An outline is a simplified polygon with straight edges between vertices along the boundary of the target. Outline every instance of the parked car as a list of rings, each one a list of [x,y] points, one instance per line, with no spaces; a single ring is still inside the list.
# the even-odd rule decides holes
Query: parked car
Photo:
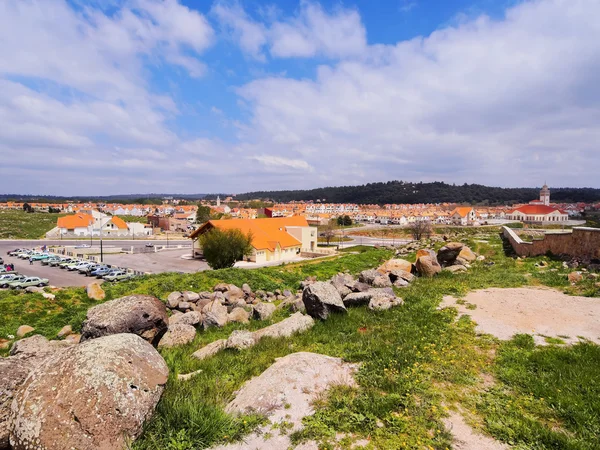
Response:
[[[90,248],[90,245],[88,244],[79,244],[81,245],[76,245],[75,248]]]
[[[17,256],[17,254],[18,254],[26,250],[26,249],[19,248],[8,252],[8,255],[11,256]]]
[[[24,250],[20,252],[16,255],[16,256],[21,259],[28,259],[29,257],[33,252],[32,250]]]
[[[49,257],[41,261],[41,264],[44,265],[50,265],[51,262],[55,261],[59,262],[61,258],[60,256],[56,255],[50,255]]]
[[[60,265],[58,266],[62,268],[70,271],[75,270],[75,268],[83,262],[83,261],[76,259],[77,260],[73,260],[72,262],[65,265],[64,266]]]
[[[14,280],[7,285],[12,289],[23,289],[27,287],[34,286],[42,287],[48,285],[49,281],[48,279],[37,277],[24,277],[24,279],[16,281]]]
[[[21,281],[27,278],[23,275],[13,274],[9,274],[11,275],[3,275],[3,279],[0,282],[0,288],[5,288],[9,287],[9,283],[16,281]]]
[[[154,244],[152,243],[147,243],[145,246],[145,247],[150,248],[154,247]]]
[[[12,281],[15,277],[19,276],[19,274],[13,273],[4,273],[0,274],[0,287],[1,287],[3,283]]]
[[[88,263],[85,267],[78,269],[78,272],[81,274],[85,274],[87,277],[92,271],[96,270],[96,268],[100,267],[100,265],[96,263]]]
[[[68,270],[71,271],[80,271],[80,270],[88,267],[92,263],[88,261],[84,261],[86,262],[81,262],[74,266],[68,266]]]
[[[127,275],[125,271],[119,270],[113,270],[108,274],[103,277],[104,280],[111,282],[118,281],[118,277],[120,276]]]
[[[124,273],[126,274],[116,276],[116,281],[120,282],[121,281],[125,281],[133,278],[136,276],[132,273]]]
[[[50,258],[48,257],[52,256],[46,253],[38,253],[36,254],[32,254],[30,257],[31,260],[38,261],[38,260],[40,261]]]
[[[103,266],[98,269],[92,272],[91,274],[92,276],[96,276],[98,278],[102,278],[112,272],[113,269],[110,268],[106,266]]]
[[[58,267],[60,264],[65,263],[69,263],[73,261],[73,258],[67,257],[62,257],[57,260],[53,260],[48,264],[52,267]]]

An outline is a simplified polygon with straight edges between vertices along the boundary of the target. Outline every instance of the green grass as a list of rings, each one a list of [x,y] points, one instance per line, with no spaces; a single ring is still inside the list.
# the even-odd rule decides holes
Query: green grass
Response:
[[[141,223],[145,224],[149,222],[146,216],[141,216],[123,215],[117,216],[128,223]]]
[[[65,214],[47,213],[27,213],[22,210],[0,210],[0,239],[37,239],[45,237],[45,233],[49,231],[56,226],[57,218],[65,216]]]
[[[600,428],[599,346],[587,343],[570,346],[534,347],[531,336],[519,336],[502,344],[492,337],[476,335],[475,324],[465,316],[456,321],[455,309],[437,310],[443,295],[463,296],[471,290],[492,287],[513,287],[545,284],[574,294],[600,296],[600,292],[591,279],[570,287],[560,262],[543,257],[519,260],[505,256],[505,248],[497,235],[488,236],[488,243],[476,242],[477,235],[469,235],[465,241],[495,265],[476,263],[467,273],[455,274],[444,272],[432,279],[419,279],[398,292],[406,302],[402,307],[376,313],[364,307],[350,309],[346,315],[334,315],[325,322],[318,322],[309,332],[286,339],[264,339],[251,349],[240,351],[227,350],[201,362],[190,357],[195,350],[240,328],[256,329],[286,317],[281,310],[269,321],[227,325],[223,328],[199,332],[194,342],[182,347],[161,351],[170,369],[169,383],[152,419],[146,425],[143,436],[133,445],[137,449],[198,449],[240,438],[265,420],[257,416],[232,417],[223,410],[241,384],[268,368],[277,357],[304,350],[338,357],[361,364],[357,377],[358,388],[336,387],[317,401],[315,415],[304,420],[305,430],[291,435],[294,442],[315,438],[323,448],[333,448],[335,435],[343,432],[371,440],[368,448],[400,449],[404,448],[439,449],[451,448],[451,437],[440,422],[449,409],[461,405],[471,424],[520,449],[596,449]],[[189,289],[197,291],[212,288],[217,282],[248,283],[254,289],[296,289],[300,280],[312,274],[322,281],[345,269],[355,274],[392,256],[390,251],[356,246],[337,258],[252,270],[229,269],[188,275],[161,274],[107,287],[107,300],[134,292],[152,294],[164,298],[173,290]],[[66,290],[53,302],[45,302],[36,294],[0,293],[0,333],[13,333],[25,318],[43,334],[51,337],[67,322],[77,327],[90,303],[82,300],[83,290]],[[178,381],[176,375],[202,369],[202,373],[187,381]],[[544,270],[536,269],[535,263],[545,259],[550,265]],[[492,386],[482,387],[483,375],[494,378]],[[350,449],[348,438],[338,445]]]

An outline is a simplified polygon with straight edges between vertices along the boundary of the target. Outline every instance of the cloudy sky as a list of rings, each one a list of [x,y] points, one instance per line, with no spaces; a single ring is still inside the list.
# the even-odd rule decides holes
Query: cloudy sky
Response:
[[[596,0],[358,0],[350,1],[242,0],[0,0],[0,193],[95,195],[160,192],[183,193],[238,192],[267,189],[291,189],[392,180],[466,182],[503,186],[540,186],[546,179],[551,186],[600,186],[600,2]]]

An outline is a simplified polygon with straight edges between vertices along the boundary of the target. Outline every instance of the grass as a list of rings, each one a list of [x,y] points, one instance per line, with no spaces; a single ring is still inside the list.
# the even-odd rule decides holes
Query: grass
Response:
[[[22,210],[0,210],[0,239],[37,239],[45,237],[45,233],[49,231],[56,226],[57,218],[65,216],[65,214],[49,213],[41,213],[37,212],[31,213],[27,213]]]
[[[451,437],[440,422],[450,408],[461,407],[472,425],[519,449],[597,449],[600,432],[600,382],[596,372],[600,364],[600,347],[589,343],[566,346],[535,347],[531,335],[517,336],[507,343],[475,333],[475,324],[465,316],[457,320],[455,309],[436,309],[444,295],[463,296],[471,290],[490,287],[513,287],[544,284],[579,295],[600,296],[600,292],[591,279],[570,287],[560,262],[543,257],[518,260],[506,256],[500,237],[492,235],[481,243],[471,234],[464,240],[495,265],[476,263],[467,273],[453,274],[445,272],[432,279],[419,279],[399,292],[406,303],[402,307],[377,313],[363,307],[350,309],[346,315],[335,315],[303,334],[284,339],[263,339],[253,348],[243,351],[226,350],[202,362],[189,357],[198,347],[227,336],[236,328],[256,329],[286,317],[281,310],[269,321],[235,324],[198,333],[193,344],[161,351],[170,369],[169,383],[152,419],[146,425],[143,436],[133,445],[137,449],[196,449],[239,439],[265,420],[259,416],[229,416],[223,409],[243,383],[268,368],[276,358],[301,350],[320,353],[359,363],[358,388],[336,387],[317,400],[315,415],[304,419],[304,430],[292,435],[293,443],[315,438],[322,448],[333,448],[337,433],[348,433],[348,437],[334,445],[350,449],[350,435],[369,439],[369,448],[400,449],[404,448],[439,449],[451,448]],[[149,293],[164,298],[170,291],[183,289],[204,290],[219,282],[247,283],[254,289],[296,289],[299,281],[313,275],[323,280],[345,269],[355,274],[390,257],[390,251],[357,246],[346,250],[344,255],[313,263],[297,263],[254,270],[231,269],[187,275],[161,274],[107,287],[107,299],[134,292]],[[26,317],[41,332],[49,337],[69,321],[76,326],[89,306],[82,298],[83,290],[68,290],[54,302],[44,303],[37,294],[0,293],[0,332],[14,331]],[[177,374],[203,370],[189,381],[177,381]],[[534,265],[544,259],[550,264],[542,271]],[[495,380],[483,387],[483,378]]]

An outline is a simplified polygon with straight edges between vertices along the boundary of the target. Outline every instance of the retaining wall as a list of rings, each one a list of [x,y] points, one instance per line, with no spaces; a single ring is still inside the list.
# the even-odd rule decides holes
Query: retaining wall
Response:
[[[556,232],[546,233],[543,239],[530,242],[524,242],[510,227],[503,226],[503,235],[510,243],[516,253],[520,256],[536,256],[543,255],[549,252],[555,255],[564,254],[586,258],[600,258],[600,229],[596,228],[582,227],[577,227],[573,228],[572,232]]]

